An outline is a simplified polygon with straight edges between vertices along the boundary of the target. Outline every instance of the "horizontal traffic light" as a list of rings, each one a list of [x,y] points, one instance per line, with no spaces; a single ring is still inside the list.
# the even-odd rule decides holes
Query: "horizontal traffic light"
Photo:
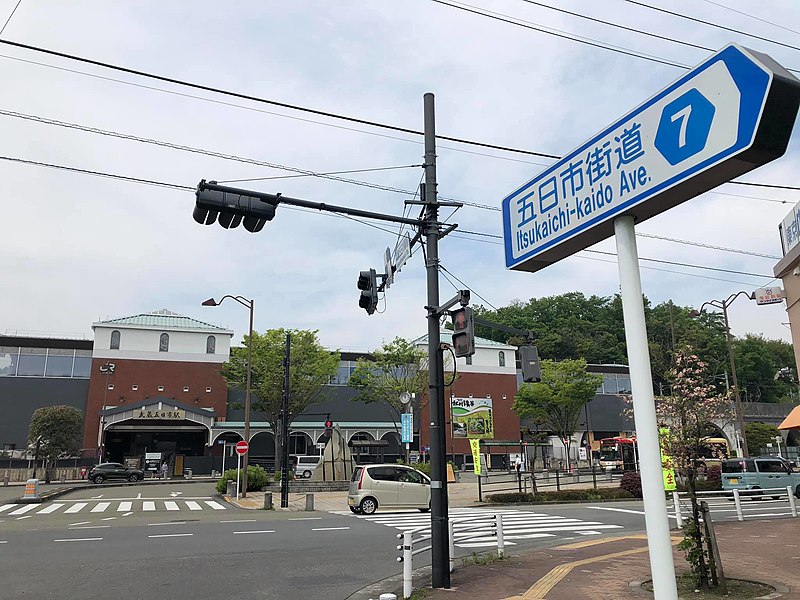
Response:
[[[265,194],[257,196],[247,194],[234,188],[225,188],[212,183],[208,183],[203,180],[198,186],[196,193],[196,205],[193,212],[194,221],[208,226],[216,221],[225,229],[238,227],[242,222],[247,230],[253,233],[259,232],[267,221],[271,221],[275,215],[277,205],[280,201],[280,195]]]

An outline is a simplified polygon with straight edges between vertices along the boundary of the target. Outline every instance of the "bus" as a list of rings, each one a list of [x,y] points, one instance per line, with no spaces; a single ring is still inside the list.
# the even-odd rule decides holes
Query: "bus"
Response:
[[[600,455],[599,462],[601,469],[610,469],[620,472],[637,470],[637,444],[635,438],[614,437],[600,439]]]
[[[730,457],[730,448],[727,440],[723,437],[705,437],[701,439],[701,443],[697,453],[698,459],[698,470],[701,474],[707,472],[708,467],[712,465],[721,465],[722,461]]]

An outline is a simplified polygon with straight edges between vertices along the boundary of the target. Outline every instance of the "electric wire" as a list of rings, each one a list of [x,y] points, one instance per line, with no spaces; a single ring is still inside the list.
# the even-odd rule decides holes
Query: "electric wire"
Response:
[[[22,0],[18,0],[18,1],[9,16],[0,30],[0,34],[1,36],[10,22],[16,11],[20,5]]]
[[[637,237],[641,237],[655,239],[705,248],[757,257],[780,260],[779,256],[732,248],[712,245],[698,242],[676,239],[658,235],[639,232],[635,232]]]
[[[496,306],[495,306],[484,297],[477,292],[472,288],[462,281],[459,277],[454,274],[449,270],[440,262],[439,266],[441,270],[449,274],[460,283],[467,289],[478,297],[495,310],[498,310]]]
[[[785,30],[796,34],[800,34],[800,31],[789,28],[782,25],[759,17],[752,14],[741,11],[710,0],[703,0],[708,3],[724,9],[753,19]]]
[[[796,50],[800,50],[800,47],[788,44],[753,34],[740,30],[715,23],[680,13],[635,0],[624,0],[625,2],[655,11],[667,14],[687,20],[699,23],[719,29],[777,45]]]
[[[417,165],[408,165],[385,167],[375,168],[355,169],[322,173],[318,172],[312,172],[300,174],[263,177],[242,179],[221,180],[217,180],[218,184],[229,183],[235,183],[272,180],[296,178],[308,177],[312,176],[317,177],[324,177],[333,175],[384,171],[404,169],[424,166],[417,163]]]

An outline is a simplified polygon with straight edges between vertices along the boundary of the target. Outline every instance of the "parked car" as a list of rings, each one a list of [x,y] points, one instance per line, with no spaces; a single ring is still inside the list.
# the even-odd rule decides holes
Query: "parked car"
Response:
[[[131,482],[135,482],[144,479],[144,471],[140,469],[129,468],[121,463],[101,463],[91,468],[88,474],[88,479],[97,484],[101,483],[107,480],[126,480]]]
[[[348,506],[353,513],[373,514],[379,507],[387,508],[392,507],[417,508],[424,513],[430,510],[431,491],[430,480],[426,475],[412,468],[396,464],[376,464],[358,466],[354,470],[349,487],[348,496]]]
[[[800,498],[800,472],[795,471],[791,463],[784,459],[774,456],[759,456],[745,459],[730,459],[722,461],[721,470],[722,486],[724,490],[750,490],[792,487],[795,497]]]
[[[294,467],[295,477],[310,478],[313,472],[320,462],[321,457],[318,455],[310,455],[306,456],[297,456]]]

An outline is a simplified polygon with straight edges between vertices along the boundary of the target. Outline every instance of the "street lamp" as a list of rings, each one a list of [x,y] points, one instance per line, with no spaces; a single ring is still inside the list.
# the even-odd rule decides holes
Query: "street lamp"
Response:
[[[225,295],[218,302],[214,298],[210,298],[202,302],[202,306],[219,306],[225,299],[230,298],[249,309],[249,329],[247,355],[246,393],[245,404],[245,427],[244,436],[245,440],[249,445],[250,437],[251,390],[252,370],[252,349],[253,327],[254,300],[245,298],[242,296]],[[243,489],[241,493],[241,497],[246,497],[248,478],[249,450],[242,458],[243,465],[242,484]]]
[[[737,297],[744,295],[749,299],[754,300],[755,294],[744,291],[740,291],[723,300],[715,300],[704,302],[701,306],[699,310],[692,310],[689,314],[690,317],[697,317],[703,312],[706,305],[712,306],[722,310],[726,332],[726,338],[734,392],[736,415],[741,437],[742,454],[744,458],[749,458],[749,452],[747,443],[739,388],[738,383],[730,329],[727,311],[728,308]]]

